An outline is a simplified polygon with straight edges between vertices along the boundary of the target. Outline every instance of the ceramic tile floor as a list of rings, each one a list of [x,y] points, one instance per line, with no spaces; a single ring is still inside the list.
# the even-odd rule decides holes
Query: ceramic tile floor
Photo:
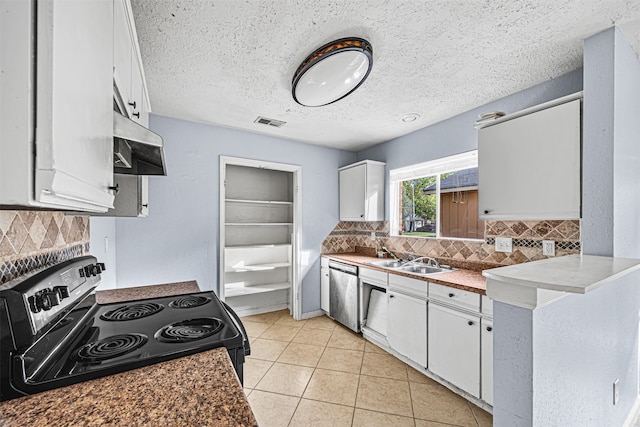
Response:
[[[491,426],[493,416],[462,398],[325,316],[299,321],[294,320],[286,310],[241,318],[250,338],[252,353],[244,365],[244,385],[248,400],[261,427],[292,426],[395,426],[435,427],[440,426]]]

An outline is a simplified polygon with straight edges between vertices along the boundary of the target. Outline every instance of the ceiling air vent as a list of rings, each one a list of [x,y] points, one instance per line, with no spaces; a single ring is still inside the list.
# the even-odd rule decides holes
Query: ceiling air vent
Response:
[[[266,118],[267,117],[258,116],[254,122],[257,123],[275,127],[279,128],[283,126],[286,122],[278,120]]]

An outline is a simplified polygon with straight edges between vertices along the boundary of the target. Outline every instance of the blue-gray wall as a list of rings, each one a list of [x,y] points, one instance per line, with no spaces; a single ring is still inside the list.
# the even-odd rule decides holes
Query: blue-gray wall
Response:
[[[338,192],[338,168],[355,161],[355,153],[300,143],[272,137],[160,116],[151,115],[150,128],[164,137],[168,176],[150,178],[150,215],[146,218],[116,219],[117,247],[117,281],[119,287],[171,282],[196,279],[203,290],[218,291],[219,217],[219,157],[223,155],[298,165],[302,166],[302,230],[300,243],[302,268],[302,312],[306,313],[320,308],[320,279],[319,260],[322,241],[339,221]]]
[[[553,79],[458,115],[451,118],[403,136],[356,153],[358,160],[370,159],[386,162],[386,171],[436,159],[477,149],[477,131],[473,126],[479,114],[494,111],[502,111],[508,114],[574,93],[582,91],[582,69],[575,71]],[[389,195],[386,191],[385,217],[389,219]]]

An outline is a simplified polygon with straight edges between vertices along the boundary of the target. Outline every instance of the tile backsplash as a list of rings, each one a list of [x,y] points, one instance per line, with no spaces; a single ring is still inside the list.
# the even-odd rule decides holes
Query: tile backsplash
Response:
[[[55,264],[74,257],[89,254],[90,229],[89,216],[79,215],[66,215],[62,212],[40,211],[24,211],[0,210],[0,285],[18,276],[35,269],[49,265]]]
[[[373,222],[340,222],[323,242],[322,253],[343,253],[356,251],[356,245],[360,248],[370,248],[374,252],[376,246],[383,246],[400,256],[407,253],[417,256],[428,256],[441,259],[488,264],[495,266],[509,265],[548,258],[542,254],[542,240],[555,240],[556,256],[580,253],[580,222],[577,220],[549,221],[485,221],[484,240],[443,239],[389,236],[389,221]],[[495,237],[511,237],[513,241],[513,252],[509,253],[496,252],[494,248]],[[375,232],[376,240],[371,240],[371,232]]]

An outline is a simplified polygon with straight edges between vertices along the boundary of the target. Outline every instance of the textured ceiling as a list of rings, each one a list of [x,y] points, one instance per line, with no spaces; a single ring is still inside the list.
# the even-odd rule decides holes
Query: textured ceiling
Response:
[[[636,52],[640,52],[640,1],[566,0],[468,0],[446,1],[353,0],[347,1],[307,0],[132,0],[142,57],[154,113],[354,151],[389,140],[576,69],[582,66],[582,40],[614,24],[618,25]],[[372,72],[362,86],[349,96],[331,105],[313,108],[297,105],[291,95],[291,80],[296,69],[309,53],[324,43],[345,36],[360,36],[372,42],[374,59]],[[253,123],[258,115],[287,122],[281,129]],[[421,115],[415,122],[404,123],[401,116],[415,112]]]

